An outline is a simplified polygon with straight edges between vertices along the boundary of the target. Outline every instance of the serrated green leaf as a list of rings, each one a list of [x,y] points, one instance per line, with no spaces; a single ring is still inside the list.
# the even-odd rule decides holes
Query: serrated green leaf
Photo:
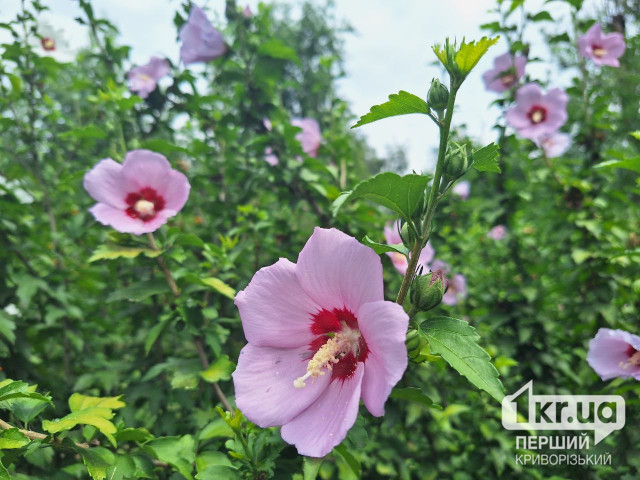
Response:
[[[315,480],[317,477],[320,468],[322,464],[323,458],[306,457],[306,455],[303,460],[303,480]]]
[[[299,64],[300,60],[295,50],[285,44],[280,40],[272,38],[265,41],[261,44],[258,50],[259,54],[278,59],[289,60],[295,63]]]
[[[553,17],[551,15],[548,11],[541,11],[534,15],[528,17],[533,21],[535,22],[546,21],[553,21]]]
[[[483,171],[500,173],[501,171],[498,162],[500,156],[499,151],[499,147],[493,143],[492,143],[478,150],[473,153],[473,162],[472,166],[478,171],[483,172]]]
[[[211,465],[206,468],[198,473],[195,477],[198,480],[240,480],[243,478],[240,473],[238,469],[232,466],[224,465]]]
[[[191,153],[188,149],[179,146],[162,139],[149,139],[151,140],[146,140],[142,143],[142,147],[146,149],[166,155],[169,155],[173,153]]]
[[[118,289],[109,294],[106,300],[107,303],[124,300],[127,300],[137,302],[142,301],[152,296],[169,292],[169,288],[164,278],[158,278],[152,280],[139,282],[124,288]]]
[[[402,244],[384,244],[376,242],[372,240],[366,235],[361,241],[361,243],[373,249],[377,254],[381,254],[391,252],[399,253],[404,255],[408,255],[409,253],[408,249]]]
[[[89,263],[94,262],[98,260],[105,259],[130,258],[134,258],[142,254],[150,258],[154,258],[164,253],[160,250],[153,250],[149,248],[140,248],[128,247],[112,244],[100,245],[88,260]]]
[[[362,471],[362,467],[360,461],[353,456],[349,450],[343,443],[334,448],[334,452],[336,452],[341,455],[354,474],[358,479],[361,478]]]
[[[460,71],[463,75],[467,75],[477,64],[482,57],[492,45],[496,44],[500,37],[490,38],[484,37],[477,41],[473,41],[469,43],[462,43],[456,55],[455,60]]]
[[[413,213],[422,202],[424,192],[430,180],[428,176],[413,174],[403,176],[390,172],[384,172],[357,184],[352,191],[344,193],[334,201],[332,208],[334,217],[339,209],[346,201],[361,198],[367,198],[397,213],[406,220],[410,220]]]
[[[0,432],[0,450],[9,449],[13,449],[20,448],[30,443],[29,438],[24,435],[18,428],[11,428]]]
[[[401,91],[397,94],[393,94],[389,95],[389,101],[379,105],[372,106],[370,112],[360,117],[359,121],[350,128],[354,128],[386,118],[394,116],[417,113],[424,114],[429,114],[429,108],[425,100],[405,91]]]
[[[415,402],[431,408],[442,409],[440,405],[435,404],[432,399],[422,392],[420,388],[410,387],[406,388],[395,388],[389,397],[393,398]]]
[[[91,425],[98,429],[101,433],[106,436],[115,448],[117,443],[113,435],[118,430],[110,420],[114,415],[111,409],[98,407],[91,407],[80,411],[73,412],[63,418],[57,419],[51,421],[47,420],[43,420],[42,425],[43,429],[49,433],[56,433],[72,429],[79,424],[87,425]]]
[[[225,419],[220,418],[213,421],[204,427],[199,433],[198,438],[201,441],[213,438],[232,438],[234,435],[233,431],[229,425],[223,420]]]
[[[134,460],[128,455],[117,455],[113,464],[108,468],[106,480],[123,480],[131,478],[139,478],[135,475],[137,469]]]
[[[232,300],[235,298],[236,293],[234,289],[218,278],[214,277],[209,277],[207,278],[202,278],[201,281],[203,284],[208,286],[212,288],[221,294]]]
[[[83,461],[90,475],[93,480],[105,480],[107,475],[107,471],[114,461],[115,457],[113,453],[106,449],[101,447],[94,447],[96,448],[84,449],[78,453],[82,454]]]
[[[86,396],[79,393],[73,393],[68,401],[71,412],[74,412],[86,409],[92,407],[98,407],[112,409],[117,409],[122,408],[127,405],[119,399],[123,396],[111,397],[98,397]]]
[[[114,436],[118,442],[133,441],[140,443],[143,443],[154,438],[154,437],[146,428],[140,427],[138,428],[125,428],[118,431]]]
[[[235,367],[234,363],[230,361],[228,355],[224,355],[219,358],[204,371],[200,372],[200,376],[207,381],[213,383],[223,380],[228,380]]]
[[[420,325],[419,333],[427,339],[433,353],[439,354],[455,369],[469,380],[474,385],[490,394],[496,400],[501,401],[505,394],[505,390],[500,381],[498,371],[490,361],[490,355],[477,344],[479,337],[474,328],[464,321],[446,317],[437,317],[428,320]]]
[[[611,160],[605,161],[595,165],[594,168],[621,168],[629,170],[640,173],[640,157],[635,157],[622,160]]]
[[[152,454],[159,460],[170,464],[177,468],[179,472],[189,480],[193,478],[191,474],[193,469],[193,464],[195,460],[195,442],[190,435],[185,435],[181,437],[168,437],[158,438],[149,442],[144,446],[144,450]]]

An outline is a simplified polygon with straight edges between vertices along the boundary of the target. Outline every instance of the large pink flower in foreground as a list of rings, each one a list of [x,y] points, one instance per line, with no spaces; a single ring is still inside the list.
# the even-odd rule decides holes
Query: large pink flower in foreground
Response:
[[[111,159],[103,159],[84,176],[84,187],[97,202],[90,210],[96,220],[103,224],[112,226],[115,230],[125,233],[141,234],[155,231],[171,217],[176,215],[183,207],[189,195],[190,185],[186,177],[180,172],[173,170],[164,156],[147,150],[134,150],[127,153],[123,165]]]
[[[158,80],[168,74],[170,70],[169,62],[163,58],[153,56],[146,65],[138,66],[131,69],[127,75],[130,85],[130,90],[136,93],[142,98],[147,98],[150,93],[156,89]]]
[[[499,56],[494,59],[494,68],[486,72],[482,76],[486,89],[500,93],[510,89],[515,86],[520,78],[524,75],[525,67],[527,61],[526,57],[520,55],[512,56],[509,52]]]
[[[303,132],[299,132],[296,136],[296,139],[301,143],[303,151],[309,156],[314,158],[317,157],[319,148],[322,140],[321,131],[318,122],[312,118],[295,118],[291,120],[291,125],[301,128]]]
[[[618,59],[624,54],[626,47],[622,33],[615,33],[604,34],[599,23],[595,23],[586,33],[578,39],[578,48],[581,55],[585,57],[593,60],[595,64],[616,67],[620,66]]]
[[[605,328],[601,328],[593,339],[589,343],[589,350],[587,358],[588,363],[603,380],[607,380],[618,377],[632,377],[640,381],[640,337],[622,330],[616,330]]]
[[[530,83],[517,90],[516,97],[516,105],[506,112],[506,118],[508,123],[517,130],[522,137],[534,140],[544,136],[554,134],[567,120],[567,110],[568,97],[565,91],[559,88],[553,88],[546,95],[536,83]]]
[[[343,441],[356,419],[361,398],[372,416],[383,416],[386,399],[407,368],[407,353],[405,345],[408,316],[398,304],[384,300],[381,262],[379,256],[353,238],[335,229],[316,228],[299,255],[297,265],[284,258],[258,271],[245,289],[237,294],[235,302],[239,310],[245,335],[249,343],[242,350],[233,377],[238,408],[253,422],[262,427],[282,426],[281,435],[286,442],[294,444],[301,455],[322,457]]]
[[[227,48],[224,39],[221,34],[208,20],[204,11],[196,5],[193,5],[188,19],[180,31],[180,39],[182,43],[180,50],[180,56],[185,65],[213,60],[221,56],[225,53]]]
[[[391,245],[404,243],[399,233],[399,221],[392,226],[388,225],[384,227],[384,232],[386,243]],[[406,256],[400,253],[394,252],[387,252],[395,268],[404,276],[408,267],[408,260]],[[429,241],[422,250],[418,260],[418,266],[424,266],[427,272],[429,269],[429,263],[434,259],[435,252]]]

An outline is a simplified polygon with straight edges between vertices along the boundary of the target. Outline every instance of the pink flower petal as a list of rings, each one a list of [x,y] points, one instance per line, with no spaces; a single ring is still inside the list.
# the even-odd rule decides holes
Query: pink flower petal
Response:
[[[392,389],[402,377],[407,367],[408,361],[405,342],[409,319],[401,305],[387,301],[379,301],[362,305],[357,314],[359,328],[367,344],[369,352],[365,362],[365,370],[362,386],[362,395],[364,403],[371,414],[375,416],[382,416],[384,412],[384,405]]]
[[[127,153],[124,160],[122,173],[125,187],[128,192],[136,192],[146,187],[151,187],[164,197],[165,187],[170,180],[171,167],[167,159],[162,155],[149,150],[137,149]]]
[[[267,346],[285,348],[294,348],[309,344],[316,337],[311,333],[312,315],[322,309],[306,294],[296,274],[299,267],[284,258],[274,264],[263,268],[256,272],[248,286],[236,295],[235,303],[239,310],[245,335],[249,343],[258,346]]]
[[[338,381],[331,382],[322,395],[310,406],[290,422],[284,425],[281,430],[282,438],[288,443],[295,445],[299,454],[312,457],[323,457],[343,441],[357,418],[363,373],[365,364],[359,363],[352,377],[344,382]]]
[[[587,361],[594,370],[603,380],[607,380],[618,377],[633,377],[640,380],[640,366],[624,366],[629,359],[628,350],[630,346],[636,350],[640,350],[640,337],[634,335],[622,330],[616,330],[605,328],[601,328],[593,339],[589,343],[589,349]]]
[[[164,187],[159,191],[163,196],[166,202],[164,211],[167,216],[173,216],[183,208],[189,196],[190,188],[189,182],[186,176],[180,172],[175,170],[171,170],[168,175]]]
[[[323,229],[316,227],[312,235],[300,253],[297,264],[296,273],[302,287],[317,304],[326,309],[346,308],[355,314],[363,303],[384,300],[381,259],[373,250],[361,244],[355,239],[336,229]]]
[[[98,203],[89,210],[97,221],[104,225],[111,226],[116,230],[123,233],[130,233],[138,235],[155,231],[167,221],[167,217],[161,211],[151,220],[146,222],[130,217],[125,210],[113,207],[103,203]]]
[[[324,391],[331,380],[330,372],[313,380],[307,380],[305,388],[294,388],[294,381],[305,374],[309,355],[308,346],[291,349],[260,347],[248,344],[241,351],[233,378],[237,406],[249,420],[264,428],[286,424],[312,404]]]
[[[293,118],[291,124],[302,129],[302,131],[296,135],[296,139],[301,143],[304,152],[311,157],[317,157],[318,150],[321,144],[322,137],[318,122],[312,118]]]
[[[123,166],[119,163],[111,159],[104,159],[99,162],[88,172],[84,175],[83,185],[89,194],[97,201],[111,206],[117,208],[123,209],[127,207],[125,200],[128,192],[126,190],[123,181],[122,170]]]
[[[181,60],[187,65],[193,63],[210,61],[223,55],[226,51],[226,45],[224,39],[220,33],[208,20],[204,11],[196,5],[193,5],[188,20],[183,26],[180,32],[180,39],[182,43],[180,51]]]

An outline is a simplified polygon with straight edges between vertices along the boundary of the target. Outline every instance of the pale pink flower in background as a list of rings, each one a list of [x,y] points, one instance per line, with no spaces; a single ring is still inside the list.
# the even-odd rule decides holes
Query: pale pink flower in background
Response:
[[[399,220],[392,225],[388,225],[384,227],[384,235],[387,244],[392,245],[402,244],[403,242],[399,232],[400,221]],[[408,260],[406,256],[400,253],[394,252],[385,252],[390,258],[395,268],[404,276],[408,267]],[[423,265],[428,272],[429,264],[434,258],[435,252],[429,241],[422,250],[418,260],[418,267]]]
[[[603,380],[607,380],[618,377],[632,377],[637,380],[640,380],[640,337],[622,330],[616,329],[601,328],[593,339],[589,343],[589,349],[587,357],[587,361],[592,368]]]
[[[279,160],[278,156],[273,153],[273,149],[271,147],[267,147],[265,150],[265,161],[270,164],[268,165],[274,166],[279,164]]]
[[[550,89],[546,94],[536,83],[529,83],[517,90],[516,97],[516,105],[506,112],[507,121],[521,136],[532,140],[555,133],[567,120],[567,110],[568,97],[565,91],[559,88]]]
[[[297,134],[295,138],[301,143],[303,151],[309,156],[314,158],[317,157],[319,148],[321,144],[322,138],[320,128],[318,122],[312,118],[294,118],[291,122],[292,125],[300,128],[303,130]]]
[[[242,12],[244,17],[248,19],[252,17],[253,15],[252,11],[249,5],[246,5]]]
[[[604,34],[599,23],[595,23],[583,36],[579,37],[577,42],[579,51],[582,56],[593,60],[596,65],[602,65],[616,67],[620,67],[619,58],[624,54],[626,47],[624,37],[621,33],[613,32],[615,33]]]
[[[182,43],[180,50],[180,55],[181,59],[185,65],[213,60],[223,55],[227,49],[225,42],[221,34],[208,20],[204,11],[196,5],[193,5],[188,20],[182,27],[180,31],[180,39]]]
[[[127,75],[129,82],[129,89],[134,92],[143,99],[148,97],[149,94],[156,89],[158,80],[163,77],[169,74],[170,68],[169,62],[163,58],[152,56],[149,62],[145,65],[135,67],[130,70]]]
[[[271,132],[273,127],[271,122],[270,119],[266,118],[263,119],[263,124],[267,131]]]
[[[447,263],[440,260],[434,260],[431,266],[431,272],[443,272],[447,285],[447,289],[441,302],[449,306],[454,305],[467,296],[467,290],[466,277],[461,274],[450,275],[450,267]]]
[[[543,149],[544,153],[547,158],[554,158],[559,156],[566,152],[570,148],[572,141],[571,136],[565,133],[557,132],[551,135],[546,135],[535,140],[535,142],[539,147]]]
[[[510,89],[517,84],[520,78],[524,75],[525,67],[527,61],[526,57],[520,55],[512,56],[509,52],[499,56],[494,59],[494,68],[484,73],[482,76],[485,86],[488,90],[500,93]]]
[[[408,317],[400,305],[384,300],[382,266],[379,256],[353,238],[335,229],[316,228],[300,253],[296,265],[285,258],[258,271],[245,289],[237,294],[235,302],[239,310],[245,335],[249,343],[242,350],[233,376],[237,405],[247,418],[261,427],[282,426],[281,435],[286,442],[295,444],[300,455],[323,457],[343,441],[356,419],[361,398],[372,416],[384,415],[384,405],[393,387],[403,375],[408,363],[405,341]]]
[[[98,202],[89,210],[98,222],[111,226],[116,230],[125,233],[141,234],[155,231],[166,222],[168,218],[175,216],[183,207],[189,195],[190,185],[185,175],[171,168],[170,164],[164,156],[147,150],[134,150],[127,153],[122,164],[110,159],[103,159],[85,175],[83,184],[88,193]]]
[[[469,197],[470,193],[470,182],[468,181],[462,181],[457,183],[456,183],[452,189],[453,193],[459,196],[464,200],[465,200]]]
[[[503,225],[496,225],[487,233],[487,237],[490,238],[494,240],[501,240],[505,238],[507,231],[506,227]]]

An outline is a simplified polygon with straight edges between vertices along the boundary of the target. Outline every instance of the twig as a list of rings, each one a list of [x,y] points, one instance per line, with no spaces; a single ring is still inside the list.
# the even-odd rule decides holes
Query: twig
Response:
[[[18,429],[21,433],[31,440],[45,440],[48,436],[42,433],[37,432],[29,430],[22,429]],[[17,428],[6,422],[0,419],[0,428],[4,430],[8,430],[10,429]],[[89,449],[91,447],[86,443],[80,443],[74,442],[77,447],[85,449]]]

